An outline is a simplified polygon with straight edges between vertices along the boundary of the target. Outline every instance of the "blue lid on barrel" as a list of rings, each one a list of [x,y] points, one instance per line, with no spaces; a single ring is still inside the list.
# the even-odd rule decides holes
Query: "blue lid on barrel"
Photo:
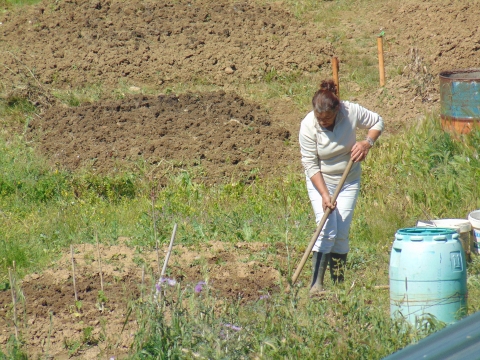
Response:
[[[444,228],[420,227],[415,227],[413,228],[405,228],[397,230],[397,234],[404,235],[412,235],[429,236],[446,235],[455,234],[457,233],[454,229]]]

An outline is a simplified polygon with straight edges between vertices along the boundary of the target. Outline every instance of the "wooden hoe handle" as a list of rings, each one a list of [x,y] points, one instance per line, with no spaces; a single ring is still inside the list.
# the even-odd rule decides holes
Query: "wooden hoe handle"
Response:
[[[319,235],[324,226],[327,219],[331,212],[331,208],[327,208],[312,237],[309,244],[306,249],[304,254],[293,276],[291,282],[293,286],[298,278],[307,260],[309,255],[312,250]],[[335,202],[343,186],[353,164],[353,160],[351,158],[338,184],[332,199],[332,203],[336,203]]]

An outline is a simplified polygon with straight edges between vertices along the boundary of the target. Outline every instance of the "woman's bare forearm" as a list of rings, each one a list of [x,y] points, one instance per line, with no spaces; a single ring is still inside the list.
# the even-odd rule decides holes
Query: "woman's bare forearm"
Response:
[[[316,173],[310,179],[312,183],[322,197],[330,195],[323,177],[320,171]]]

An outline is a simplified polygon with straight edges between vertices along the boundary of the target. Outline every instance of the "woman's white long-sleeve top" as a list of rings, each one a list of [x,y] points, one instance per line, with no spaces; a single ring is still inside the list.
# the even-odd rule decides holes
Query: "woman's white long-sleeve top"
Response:
[[[341,101],[338,113],[335,120],[335,125],[332,132],[320,126],[312,111],[302,120],[300,130],[299,137],[302,159],[302,163],[307,177],[310,178],[318,172],[321,172],[326,183],[334,184],[338,183],[349,161],[352,148],[356,142],[356,129],[375,129],[383,132],[384,124],[383,119],[377,114],[357,104],[346,101]],[[346,183],[359,179],[361,175],[361,167],[359,162],[355,162],[346,180]]]

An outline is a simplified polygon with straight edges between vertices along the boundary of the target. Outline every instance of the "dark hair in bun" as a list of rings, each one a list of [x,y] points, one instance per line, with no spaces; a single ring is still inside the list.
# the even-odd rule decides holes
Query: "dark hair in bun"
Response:
[[[337,95],[336,96],[337,87],[333,80],[323,80],[321,83],[320,88],[314,95],[312,99],[312,105],[314,109],[318,112],[322,112],[333,111],[337,109],[339,105],[340,101]]]
[[[334,81],[332,80],[323,80],[320,85],[320,90],[326,90],[336,94],[337,90],[337,87]]]

